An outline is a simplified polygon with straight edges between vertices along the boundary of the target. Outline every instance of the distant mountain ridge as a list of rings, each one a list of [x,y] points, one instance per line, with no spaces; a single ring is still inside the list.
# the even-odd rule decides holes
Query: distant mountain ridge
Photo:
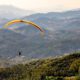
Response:
[[[79,15],[80,11],[80,10],[73,10],[75,11],[71,10],[73,11],[61,12],[58,13],[58,12],[41,13],[34,14],[29,16],[26,16],[19,19],[34,21],[37,25],[41,26],[42,30],[43,28],[45,32],[45,36],[43,37],[41,37],[40,32],[36,30],[36,29],[29,25],[25,25],[21,24],[17,25],[13,25],[16,27],[14,29],[21,31],[18,33],[5,29],[7,30],[2,29],[0,32],[0,54],[4,56],[13,56],[17,55],[19,50],[22,51],[22,55],[32,58],[41,58],[51,56],[61,55],[65,53],[67,54],[68,53],[73,52],[77,50],[80,50],[80,13]],[[8,20],[5,21],[8,22]],[[2,20],[1,24],[3,22]]]
[[[19,18],[22,17],[30,15],[36,12],[33,11],[20,9],[10,5],[3,5],[1,6],[0,7],[0,18],[11,19]]]

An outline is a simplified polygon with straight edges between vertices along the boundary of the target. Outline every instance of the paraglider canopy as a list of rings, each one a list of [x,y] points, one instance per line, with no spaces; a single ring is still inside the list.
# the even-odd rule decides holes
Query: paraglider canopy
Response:
[[[37,29],[44,33],[44,32],[38,25],[31,21],[21,20],[13,20],[9,22],[4,25],[3,28],[9,28],[7,27],[15,23],[22,23],[29,24],[33,26]]]

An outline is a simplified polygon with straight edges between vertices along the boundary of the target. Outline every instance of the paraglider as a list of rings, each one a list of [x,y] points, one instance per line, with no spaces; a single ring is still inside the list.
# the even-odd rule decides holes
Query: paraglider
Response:
[[[44,32],[39,26],[31,21],[21,20],[13,20],[9,22],[4,25],[3,28],[9,28],[7,27],[15,23],[22,23],[29,24],[33,26],[42,32]]]
[[[33,22],[32,21],[20,20],[14,20],[7,22],[3,27],[4,29],[8,29],[14,31],[18,32],[17,31],[17,30],[12,29],[8,28],[9,26],[15,23],[20,23],[29,24],[33,26],[35,26],[33,27],[37,29],[42,33],[42,37],[44,34],[44,30],[39,27],[41,26],[39,26]],[[19,51],[18,55],[21,56],[23,54]]]

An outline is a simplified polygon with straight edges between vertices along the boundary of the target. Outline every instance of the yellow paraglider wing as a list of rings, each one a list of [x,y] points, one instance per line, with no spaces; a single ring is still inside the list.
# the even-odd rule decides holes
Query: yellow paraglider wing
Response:
[[[5,28],[6,28],[11,25],[15,23],[20,23],[18,22],[22,23],[29,24],[33,26],[42,32],[44,32],[38,25],[30,21],[22,20],[13,20],[9,22],[2,27]]]

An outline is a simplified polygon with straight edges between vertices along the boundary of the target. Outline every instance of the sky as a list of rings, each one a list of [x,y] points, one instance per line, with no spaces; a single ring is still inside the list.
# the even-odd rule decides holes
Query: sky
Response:
[[[36,11],[41,12],[45,12],[56,11],[54,12],[59,11],[64,11],[74,9],[79,9],[80,7],[80,0],[0,0],[0,5],[10,5],[15,6],[22,9]]]

